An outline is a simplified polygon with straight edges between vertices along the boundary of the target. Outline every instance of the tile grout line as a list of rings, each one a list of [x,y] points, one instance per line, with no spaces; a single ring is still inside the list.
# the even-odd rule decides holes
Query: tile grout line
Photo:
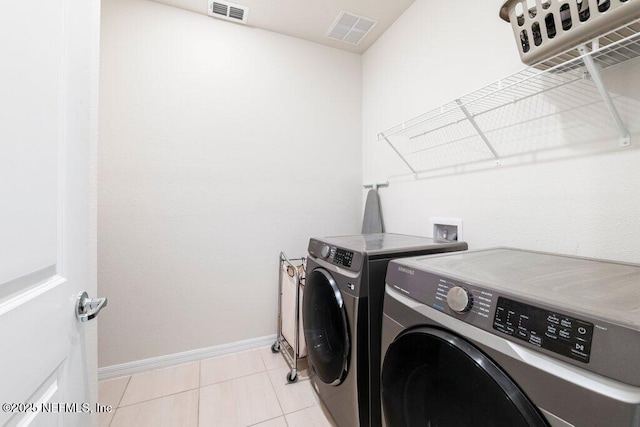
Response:
[[[266,373],[269,380],[269,382],[276,397],[276,399],[281,410],[281,413],[284,418],[285,414],[285,413],[281,402],[272,379],[271,376],[268,371]],[[285,423],[286,421],[286,416],[285,418]]]
[[[279,418],[284,417],[281,405],[276,392],[270,379],[267,370],[262,371],[218,383],[211,385],[211,387],[219,385],[225,383],[234,383],[238,381],[247,379],[251,377],[258,379],[264,378],[265,374],[269,385],[272,387],[272,391],[273,395],[276,399],[277,404],[280,409],[280,413],[276,414],[264,419],[260,419],[257,421],[250,424],[241,424],[246,427],[255,426],[265,422]],[[268,391],[260,385],[261,393],[259,393],[263,396],[268,395]]]
[[[267,365],[266,361],[265,361],[261,351],[258,349],[255,350],[257,351],[264,368],[265,373],[266,372],[268,371],[267,366]]]
[[[287,415],[291,415],[300,412],[302,412],[314,407],[318,407],[324,419],[328,422],[330,427],[336,427],[337,425],[333,419],[329,414],[329,417],[323,408],[324,405],[321,403],[316,403],[315,405],[304,408],[294,411]],[[287,421],[286,417],[285,415],[285,421]],[[287,423],[287,427],[288,425],[288,421]]]
[[[130,377],[127,380],[127,382],[123,391],[116,405],[113,415],[109,421],[107,427],[111,427],[112,424],[115,419],[117,413],[125,393],[129,385],[132,378],[132,376],[128,376]],[[99,400],[99,395],[98,398]]]
[[[274,420],[279,418],[283,418],[284,420],[284,415],[280,415],[272,418],[267,419],[253,424],[248,425],[245,427],[251,427],[259,425],[266,422]],[[285,422],[286,424],[286,420],[285,418]]]
[[[276,354],[281,358],[284,363],[284,365],[282,366],[278,366],[270,368],[271,369],[267,368],[265,369],[269,372],[289,366],[287,362],[284,358],[281,351],[276,352],[278,353],[273,353],[271,349],[268,350],[273,354]],[[261,356],[266,368],[267,363],[264,356],[263,357],[261,352]],[[262,347],[265,348],[267,347]]]
[[[126,384],[122,394],[119,399],[117,404],[116,408],[119,408],[123,398],[131,381],[133,376],[129,376],[129,377]]]
[[[117,410],[117,406],[116,409],[114,411],[113,415],[109,421],[107,425],[107,427],[110,427],[113,422],[114,419],[118,409]],[[98,420],[98,425],[99,423],[99,418]]]
[[[201,393],[202,371],[202,361],[198,361],[198,386],[197,407],[197,416],[196,421],[197,419],[196,427],[200,427],[200,409]]]
[[[200,380],[200,387],[205,387],[217,384],[236,379],[245,377],[259,373],[267,371],[266,366],[260,353],[258,349],[254,349],[250,350],[245,350],[235,353],[228,354],[218,357],[223,358],[229,357],[243,353],[258,352],[259,359],[263,364],[263,370],[257,371],[253,371],[248,373],[244,373],[239,376],[225,379],[210,383],[204,384],[204,386]],[[200,362],[201,367],[203,361],[212,360],[218,359],[217,358],[212,358],[206,359]],[[202,372],[202,367],[200,369]]]
[[[119,408],[128,408],[136,405],[153,401],[172,396],[200,389],[198,388],[190,388],[184,390],[178,391],[174,393],[168,394],[137,402],[122,406],[119,406]]]
[[[291,373],[291,366],[285,361],[285,366],[275,368],[267,371],[272,387],[276,393],[276,397],[281,408],[286,423],[286,415],[303,410],[310,408],[314,406],[319,405],[319,401],[315,401],[313,404],[288,413],[285,412],[281,401],[277,391],[275,389],[275,385],[271,378],[271,375],[268,374],[277,370],[287,370]],[[301,384],[307,381],[311,384],[310,379],[308,376],[304,378],[301,376],[298,376],[298,381],[294,383],[289,383],[285,384],[285,387],[295,384]],[[278,352],[279,357],[284,358],[281,352]],[[315,395],[315,390],[311,392]],[[298,375],[299,375],[300,371],[298,371]]]
[[[143,373],[130,376],[127,385],[119,403],[118,407],[128,407],[160,398],[194,390],[199,387],[200,377],[199,379],[200,362],[190,362],[185,364],[179,365],[173,367],[157,369]],[[155,396],[148,398],[145,397],[144,400],[137,401],[123,405],[123,401],[129,386],[131,386],[134,377],[140,377],[159,372],[160,371],[173,371],[168,378],[164,378],[163,381],[170,381],[175,380],[177,369],[198,363],[197,372],[198,370],[198,384],[194,387],[187,386],[186,388],[177,390],[172,393]],[[167,387],[162,387],[164,391]]]
[[[202,385],[200,388],[209,387],[215,385],[220,384],[231,381],[236,380],[241,378],[245,378],[250,376],[262,373],[266,373],[268,371],[257,371],[259,372],[254,372],[246,374],[236,377],[224,380],[209,384]]]
[[[206,387],[238,379],[243,378],[265,372],[266,373],[271,372],[265,369],[261,371],[256,371],[248,373],[243,374],[239,376],[219,381],[213,383],[209,383],[204,385],[200,384],[200,387]]]
[[[198,388],[197,391],[197,403],[196,422],[196,427],[199,427],[200,425],[200,388]]]
[[[137,403],[129,405],[122,407],[118,407],[108,426],[111,427],[111,426],[115,419],[116,413],[121,409],[129,408],[138,405],[151,402],[165,398],[175,396],[180,394],[187,393],[195,391],[197,392],[197,409],[198,407],[197,420],[199,426],[199,399],[200,395],[199,393],[199,389],[191,389],[167,395]]]

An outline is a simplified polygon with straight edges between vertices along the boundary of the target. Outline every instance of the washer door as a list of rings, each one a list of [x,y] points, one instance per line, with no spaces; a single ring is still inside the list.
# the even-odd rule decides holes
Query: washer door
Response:
[[[540,413],[513,381],[489,358],[467,341],[451,333],[438,329],[426,327],[408,331],[397,338],[389,347],[385,357],[382,372],[382,403],[387,426],[427,426],[434,427],[495,426],[526,427],[549,426]]]
[[[322,268],[317,268],[307,275],[303,303],[303,313],[304,331],[307,347],[307,354],[316,373],[322,382],[332,385],[341,384],[347,372],[350,348],[349,331],[344,303],[341,293],[335,281],[329,272]]]

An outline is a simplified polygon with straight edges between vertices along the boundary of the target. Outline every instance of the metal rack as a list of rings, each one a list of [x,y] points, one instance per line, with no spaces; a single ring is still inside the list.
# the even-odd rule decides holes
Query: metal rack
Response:
[[[376,190],[381,187],[388,187],[389,185],[389,181],[384,181],[386,182],[376,182],[369,184],[364,184],[363,187],[365,189],[374,189]]]
[[[554,138],[560,134],[566,139],[577,141],[586,138],[607,138],[618,133],[621,146],[630,146],[630,133],[640,132],[640,101],[626,98],[622,95],[613,95],[608,91],[601,74],[640,57],[640,19],[534,66],[521,71],[378,134],[378,141],[386,141],[415,176],[421,172],[475,162],[491,161],[500,166],[503,157],[525,153],[532,143],[554,144],[561,138]]]
[[[303,358],[300,355],[300,305],[301,289],[303,286],[298,266],[294,265],[293,261],[299,262],[304,267],[306,258],[300,258],[288,259],[284,252],[280,252],[279,259],[279,282],[278,305],[278,327],[276,340],[272,346],[272,352],[275,353],[281,352],[285,357],[291,369],[286,378],[289,383],[297,382],[298,377],[298,361]],[[290,342],[291,337],[285,337],[283,331],[283,322],[282,299],[284,291],[283,284],[284,283],[283,268],[285,265],[293,271],[295,282],[295,297],[294,332],[293,343]],[[282,352],[283,348],[286,351]]]

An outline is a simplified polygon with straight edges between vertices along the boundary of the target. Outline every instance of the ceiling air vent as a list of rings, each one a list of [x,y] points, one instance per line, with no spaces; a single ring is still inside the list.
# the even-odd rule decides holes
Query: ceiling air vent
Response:
[[[246,24],[248,16],[248,7],[224,1],[216,0],[208,0],[208,15],[210,16],[227,20],[234,22]]]
[[[358,45],[363,38],[367,35],[377,22],[369,18],[364,17],[352,14],[343,10],[338,16],[326,34],[325,37],[338,40],[347,43],[354,45]]]

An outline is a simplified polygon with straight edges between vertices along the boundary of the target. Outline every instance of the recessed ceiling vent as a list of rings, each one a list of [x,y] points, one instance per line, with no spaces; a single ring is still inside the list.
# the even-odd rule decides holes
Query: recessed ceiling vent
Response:
[[[249,10],[248,7],[225,1],[217,0],[208,0],[208,15],[214,17],[227,20],[234,22],[246,24]]]
[[[373,29],[377,22],[369,18],[364,17],[352,14],[343,10],[338,16],[324,37],[337,40],[354,45],[358,45],[365,36]]]

